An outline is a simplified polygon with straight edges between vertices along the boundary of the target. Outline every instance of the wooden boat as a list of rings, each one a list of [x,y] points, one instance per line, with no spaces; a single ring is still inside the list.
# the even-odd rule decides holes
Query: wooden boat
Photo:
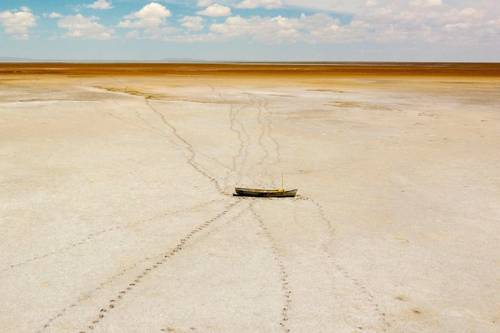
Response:
[[[233,196],[259,197],[276,198],[282,198],[295,197],[297,193],[298,189],[288,190],[284,190],[284,182],[283,175],[282,173],[281,182],[281,188],[272,190],[261,189],[241,188],[236,187]]]
[[[279,189],[273,190],[260,189],[240,188],[235,188],[234,196],[260,197],[273,197],[278,198],[295,197],[297,193],[298,189],[290,190]]]

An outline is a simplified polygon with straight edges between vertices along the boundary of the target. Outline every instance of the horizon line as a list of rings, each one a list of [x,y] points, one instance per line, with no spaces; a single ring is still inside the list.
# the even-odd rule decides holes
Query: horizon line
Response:
[[[320,60],[316,61],[306,60],[299,60],[295,61],[289,60],[213,60],[178,59],[136,60],[131,59],[123,60],[115,59],[111,60],[95,59],[90,60],[80,59],[38,59],[7,57],[0,57],[0,64],[41,64],[48,63],[71,64],[175,64],[179,65],[184,64],[211,64],[215,65],[220,64],[500,64],[500,61],[463,61],[459,60],[455,61],[451,60],[447,61],[417,60],[408,61],[406,60],[332,60]]]

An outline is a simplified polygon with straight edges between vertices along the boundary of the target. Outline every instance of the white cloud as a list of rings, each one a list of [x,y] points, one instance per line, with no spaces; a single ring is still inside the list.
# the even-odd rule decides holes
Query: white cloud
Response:
[[[361,2],[364,7],[355,13],[351,21],[346,23],[339,21],[329,14],[302,15],[298,17],[263,17],[259,16],[249,17],[231,16],[223,22],[212,24],[209,29],[213,39],[224,39],[242,37],[269,43],[292,43],[296,42],[315,43],[363,42],[370,43],[392,43],[398,41],[405,41],[413,43],[423,42],[428,43],[442,42],[455,43],[459,40],[465,41],[483,38],[492,38],[500,33],[499,17],[491,14],[487,15],[484,11],[476,8],[454,8],[444,4],[438,0],[420,0],[418,2],[387,6],[394,3],[389,0],[365,0]]]
[[[315,10],[337,11],[344,12],[354,13],[358,12],[360,8],[365,7],[365,0],[282,0],[285,5],[305,8]]]
[[[56,12],[53,12],[49,14],[48,13],[47,17],[53,19],[61,18],[62,16],[61,14]]]
[[[0,12],[0,23],[4,29],[7,34],[19,39],[29,39],[29,29],[36,26],[36,19],[28,7],[22,7],[18,10],[9,11],[9,10]]]
[[[165,24],[167,18],[171,16],[171,12],[164,6],[158,3],[153,2],[146,5],[140,10],[136,12],[132,13],[128,15],[120,22],[118,26],[124,28],[143,29],[152,32],[157,31],[162,28]]]
[[[198,0],[197,5],[199,7],[207,7],[211,5],[216,1],[214,0]]]
[[[130,31],[126,34],[126,38],[129,39],[138,39],[140,37],[140,33],[136,30],[132,30],[134,31]]]
[[[488,7],[486,0],[477,0],[475,7],[467,7],[467,0],[457,0],[453,5],[448,2],[440,0],[415,0],[404,2],[395,2],[391,0],[375,0],[370,8],[366,6],[352,13],[354,19],[369,24],[369,28],[364,39],[367,42],[391,42],[405,40],[412,43],[425,42],[447,42],[451,44],[460,41],[471,40],[487,36],[494,36],[495,30],[491,25],[486,27],[488,20],[500,16],[500,5]],[[485,8],[489,8],[490,12],[486,13]],[[460,30],[462,34],[456,33]]]
[[[458,23],[454,23],[446,24],[444,27],[445,30],[449,32],[457,32],[455,31],[470,29],[471,27],[472,26],[468,23],[464,22],[460,22]]]
[[[442,5],[442,0],[412,0],[410,3],[410,5],[418,7],[429,7],[438,6]]]
[[[98,22],[98,18],[94,17],[87,17],[80,14],[70,16],[66,16],[62,18],[58,21],[58,27],[67,30],[65,36],[73,38],[92,39],[104,40],[111,39],[113,36],[114,31],[111,29],[104,26]]]
[[[199,31],[203,30],[204,26],[204,21],[202,17],[196,16],[184,16],[180,21],[182,26],[188,30],[193,31]]]
[[[462,19],[471,19],[475,20],[482,19],[484,15],[484,12],[480,10],[473,8],[468,7],[470,8],[465,8],[457,12],[458,11],[452,11],[454,15],[456,15],[457,18]]]
[[[499,18],[495,20],[489,20],[487,23],[488,27],[493,28],[495,28],[499,30],[500,32],[500,18]]]
[[[87,6],[89,8],[99,10],[105,10],[113,8],[112,7],[112,5],[111,1],[105,0],[96,0],[95,2]]]
[[[240,16],[233,16],[228,18],[222,23],[218,23],[210,25],[210,31],[218,36],[222,38],[229,38],[243,36],[251,38],[258,41],[271,43],[290,42],[302,41],[307,42],[331,39],[335,38],[340,39],[340,34],[345,32],[338,21],[327,15],[322,14],[310,15],[312,16],[303,15],[298,18],[289,18],[281,16],[271,17],[261,17],[257,16],[249,18],[245,18]]]
[[[454,9],[448,12],[440,18],[444,25],[444,30],[448,32],[457,32],[474,28],[476,31],[483,26],[485,22],[483,22],[484,13],[477,9],[468,7],[460,10]]]
[[[242,8],[244,9],[249,8],[251,9],[261,7],[268,9],[279,8],[283,6],[283,4],[281,0],[245,0],[235,6],[238,8]]]
[[[179,24],[182,29],[174,29],[162,24],[158,25],[155,33],[143,34],[149,38],[182,42],[194,42],[224,40],[238,38],[273,44],[280,43],[350,43],[355,42],[372,43],[383,43],[404,42],[414,45],[424,42],[429,43],[443,42],[454,43],[459,40],[472,40],[474,36],[481,38],[487,36],[489,40],[500,33],[499,15],[495,15],[495,10],[488,12],[485,0],[476,0],[482,4],[468,8],[466,0],[455,0],[461,4],[450,5],[443,0],[410,0],[406,1],[382,0],[258,0],[199,0],[198,5],[203,6],[197,14],[207,16],[229,16],[222,22],[215,22],[210,25],[207,32],[203,32],[205,23],[201,16],[186,16],[179,19]],[[289,16],[231,16],[231,8],[223,5],[229,3],[238,8],[258,8],[278,6],[280,2],[283,7],[298,6],[311,9],[315,8],[323,13],[313,15]],[[351,20],[347,22],[338,20],[329,10],[337,11],[341,9],[351,13]],[[138,23],[130,17],[121,22],[121,26],[137,29],[145,25]]]
[[[124,17],[117,26],[131,30],[126,32],[127,38],[148,38],[168,41],[189,42],[214,41],[240,37],[249,40],[273,44],[278,43],[350,43],[354,42],[373,43],[384,43],[405,42],[409,45],[418,45],[423,42],[427,43],[444,42],[469,41],[474,39],[491,40],[500,33],[500,5],[493,4],[487,0],[477,0],[472,5],[466,0],[445,1],[441,0],[410,0],[404,1],[386,0],[199,0],[194,3],[200,7],[197,13],[177,18],[175,24],[167,20],[173,14],[158,0],[148,4],[141,9]],[[301,7],[320,12],[320,14],[295,16],[231,16],[231,7],[243,9],[262,8]],[[335,12],[348,12],[351,20],[338,20]],[[225,17],[222,21],[215,21],[201,16],[218,17]],[[93,22],[99,24],[94,17]]]
[[[214,17],[220,17],[227,16],[231,15],[231,8],[221,5],[216,3],[216,4],[211,5],[203,10],[198,12],[199,15]]]

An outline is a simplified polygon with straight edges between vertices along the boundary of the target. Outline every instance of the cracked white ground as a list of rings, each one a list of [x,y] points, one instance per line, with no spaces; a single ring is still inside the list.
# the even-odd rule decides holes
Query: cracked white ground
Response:
[[[0,332],[388,332],[467,332],[494,333],[500,330],[500,82],[496,80],[401,78],[274,79],[202,77],[94,77],[70,78],[50,77],[0,80]],[[299,188],[300,198],[277,200],[240,199],[232,196],[234,186],[279,187],[283,172],[286,187]]]

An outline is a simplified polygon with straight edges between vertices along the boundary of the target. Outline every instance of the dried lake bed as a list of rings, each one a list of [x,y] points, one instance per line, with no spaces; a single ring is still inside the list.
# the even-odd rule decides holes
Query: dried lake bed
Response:
[[[500,76],[448,69],[432,76],[426,71],[404,75],[405,69],[348,69],[335,76],[335,69],[275,71],[272,66],[261,72],[241,69],[203,71],[203,67],[185,65],[162,71],[131,65],[125,70],[108,65],[103,68],[56,65],[0,65],[0,332],[385,332],[389,333],[436,332],[499,332],[500,321]],[[286,187],[300,189],[296,199],[244,199],[231,196],[235,186],[274,188],[280,186],[283,173]]]

